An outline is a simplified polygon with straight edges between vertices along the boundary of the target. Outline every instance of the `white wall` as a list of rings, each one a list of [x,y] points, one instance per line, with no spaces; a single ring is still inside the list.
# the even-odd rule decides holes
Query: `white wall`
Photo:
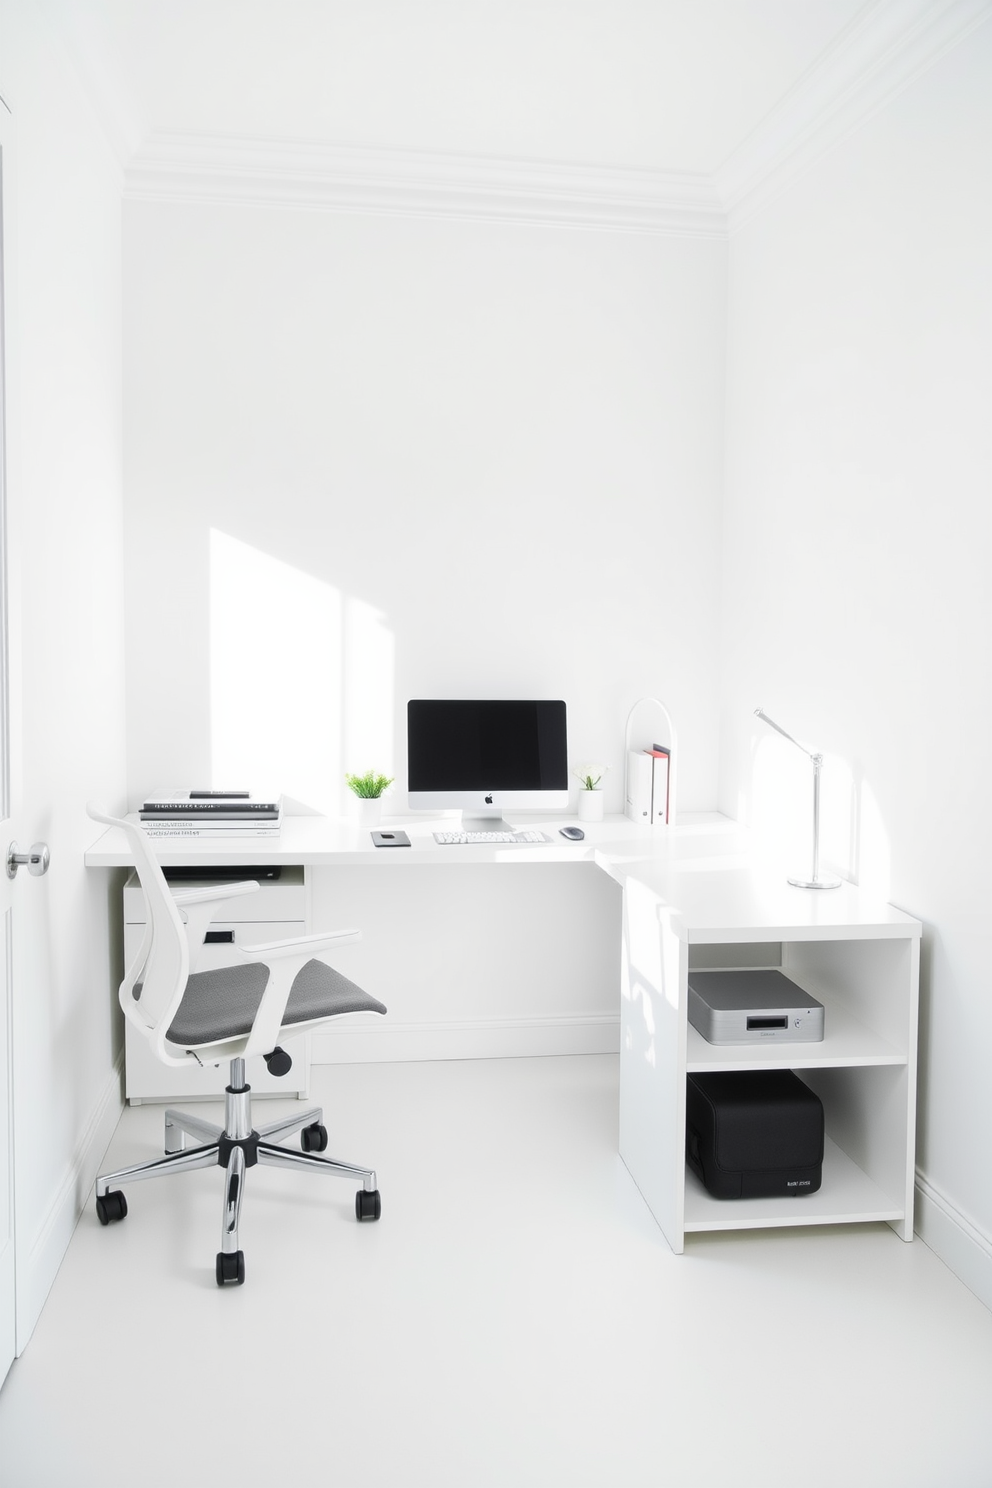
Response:
[[[568,703],[572,756],[610,763],[608,808],[621,809],[623,724],[631,703],[645,692],[662,695],[675,715],[682,743],[681,806],[711,809],[716,794],[716,551],[720,472],[725,245],[720,242],[474,222],[133,201],[125,203],[127,565],[132,617],[129,633],[129,787],[132,803],[148,789],[233,773],[256,784],[270,755],[279,761],[277,788],[304,793],[328,811],[343,809],[342,772],[375,766],[396,774],[403,804],[406,698],[427,695],[563,696]],[[235,644],[211,634],[210,593],[239,552],[245,575],[243,673]],[[302,701],[276,695],[280,671],[297,666],[314,695]],[[270,741],[265,720],[286,706],[290,723]],[[210,577],[210,529],[250,551],[223,542]],[[267,636],[274,637],[272,667],[260,671]],[[227,687],[226,718],[216,716],[218,689]]]
[[[96,831],[83,812],[90,794],[117,808],[123,805],[124,741],[121,429],[121,175],[62,51],[46,27],[44,8],[4,3],[0,8],[0,87],[14,116],[14,214],[8,226],[16,258],[9,372],[12,462],[9,497],[15,570],[10,585],[22,613],[14,673],[14,725],[23,731],[14,788],[15,815],[28,840],[46,839],[53,855],[48,877],[20,886],[15,939],[14,1073],[19,1347],[24,1345],[52,1281],[121,1104],[114,1065],[121,1038],[112,998],[120,920],[106,875],[86,874],[81,857]]]
[[[925,921],[919,1143],[924,1235],[992,1302],[992,1203],[986,1054],[992,1035],[988,948],[990,707],[992,392],[992,27],[985,25],[824,159],[731,239],[729,302],[728,443],[723,575],[725,608],[721,804],[729,814],[750,816],[763,840],[802,855],[809,825],[809,765],[750,716],[757,705],[826,755],[825,845],[835,862]],[[794,818],[791,830],[780,832],[774,816],[783,803]]]
[[[725,243],[476,222],[126,201],[125,296],[129,789],[133,805],[149,789],[200,782],[280,789],[334,815],[347,809],[344,772],[378,768],[398,777],[393,809],[405,810],[405,701],[412,696],[551,696],[567,700],[572,758],[609,764],[607,809],[621,810],[625,714],[640,695],[661,694],[679,724],[682,807],[712,808],[716,791],[716,553],[721,447]],[[316,874],[312,911],[316,927],[361,923],[365,935],[352,975],[383,997],[392,1014],[373,1048],[391,1058],[616,1048],[618,959],[596,949],[619,944],[619,903],[594,881],[565,903],[553,872],[534,901],[530,883],[495,871],[465,894],[447,874],[411,875],[350,907],[353,877]],[[346,1057],[327,1035],[316,1057]]]

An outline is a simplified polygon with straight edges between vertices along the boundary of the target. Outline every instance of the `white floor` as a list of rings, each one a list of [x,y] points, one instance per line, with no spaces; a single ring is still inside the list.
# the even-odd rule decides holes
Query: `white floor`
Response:
[[[221,1182],[217,1170],[131,1186],[127,1221],[103,1230],[87,1208],[31,1343],[0,1393],[0,1481],[8,1488],[189,1488],[235,1482],[242,1488],[298,1483],[401,1488],[489,1485],[649,1485],[653,1488],[833,1488],[837,1485],[985,1488],[992,1483],[992,1316],[919,1240],[905,1245],[885,1225],[692,1237],[682,1258],[672,1255],[616,1155],[616,1059],[599,1057],[317,1068],[313,1098],[324,1105],[332,1155],[376,1165],[384,1204],[379,1224],[356,1224],[351,1183],[250,1169],[241,1229],[248,1276],[244,1287],[216,1288]],[[161,1146],[161,1107],[127,1110],[107,1156],[114,1165],[150,1156]],[[255,1121],[273,1120],[285,1103],[264,1102]]]

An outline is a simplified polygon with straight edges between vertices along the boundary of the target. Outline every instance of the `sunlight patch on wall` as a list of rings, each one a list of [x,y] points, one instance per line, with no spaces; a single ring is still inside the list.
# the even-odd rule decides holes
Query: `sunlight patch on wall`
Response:
[[[891,899],[892,883],[891,845],[879,805],[869,785],[863,782],[860,789],[859,873],[858,880],[861,887],[870,894],[876,895],[887,902]]]
[[[755,842],[763,856],[778,863],[788,875],[805,876],[811,872],[813,835],[813,770],[811,762],[795,746],[777,736],[766,733],[756,741],[752,762],[752,802]],[[852,858],[850,776],[843,761],[825,754],[821,777],[820,810],[820,865],[849,876]]]
[[[395,636],[385,623],[383,613],[359,599],[347,598],[344,607],[344,657],[343,766],[347,773],[363,774],[370,770],[393,777],[395,773],[393,734],[393,710],[395,659]]]
[[[210,531],[210,638],[212,786],[283,794],[331,816],[343,815],[348,795],[343,778],[356,746],[372,755],[369,766],[388,770],[392,757],[393,639],[380,614],[329,584],[220,531]]]

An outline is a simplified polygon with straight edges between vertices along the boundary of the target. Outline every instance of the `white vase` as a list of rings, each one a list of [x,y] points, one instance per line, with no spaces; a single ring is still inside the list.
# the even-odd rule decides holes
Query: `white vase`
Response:
[[[368,798],[358,797],[357,801],[358,813],[358,821],[360,828],[375,829],[380,825],[382,814],[382,797]]]
[[[604,791],[597,789],[590,790],[584,789],[578,793],[578,816],[581,821],[592,822],[602,821],[604,814]]]

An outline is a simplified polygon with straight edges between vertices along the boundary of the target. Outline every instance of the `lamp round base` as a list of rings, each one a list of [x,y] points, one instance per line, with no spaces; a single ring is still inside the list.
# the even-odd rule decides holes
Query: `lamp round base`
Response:
[[[819,876],[815,879],[802,879],[790,877],[788,881],[790,885],[810,889],[832,889],[840,886],[841,879],[834,876]]]

